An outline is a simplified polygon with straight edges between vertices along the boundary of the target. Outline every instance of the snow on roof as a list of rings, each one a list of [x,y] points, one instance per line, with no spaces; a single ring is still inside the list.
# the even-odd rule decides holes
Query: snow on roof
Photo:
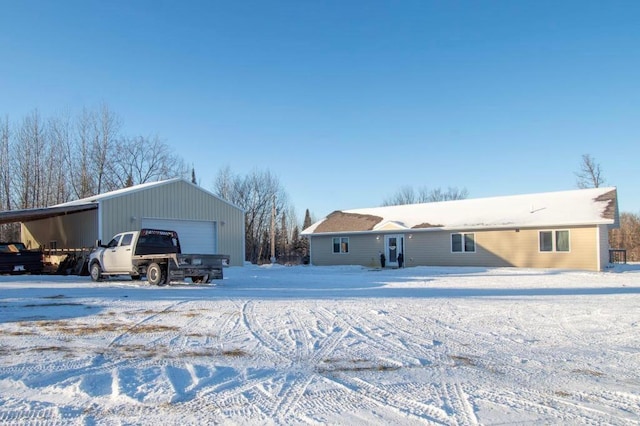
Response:
[[[475,229],[529,227],[571,226],[617,223],[617,195],[615,187],[608,187],[565,191],[438,202],[336,211],[304,230],[303,235],[328,233],[378,231],[393,229]]]
[[[97,203],[102,200],[108,199],[130,193],[149,188],[166,184],[177,181],[184,180],[181,178],[174,178],[172,179],[150,182],[145,183],[96,195],[52,206],[53,207],[59,207],[80,205]]]

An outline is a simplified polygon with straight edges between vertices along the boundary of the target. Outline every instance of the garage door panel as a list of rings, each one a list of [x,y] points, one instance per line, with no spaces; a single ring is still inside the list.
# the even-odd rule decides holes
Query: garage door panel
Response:
[[[142,218],[142,228],[173,230],[177,232],[180,240],[181,248],[184,253],[217,254],[217,245],[216,222],[212,221],[195,221],[170,219]]]

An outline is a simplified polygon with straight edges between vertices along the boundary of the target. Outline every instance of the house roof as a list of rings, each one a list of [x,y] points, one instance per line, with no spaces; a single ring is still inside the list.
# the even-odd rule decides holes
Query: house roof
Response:
[[[615,187],[609,187],[497,197],[472,199],[336,211],[304,230],[301,235],[386,231],[395,230],[440,230],[489,229],[523,227],[549,227],[605,224],[609,225],[618,224],[617,192]]]

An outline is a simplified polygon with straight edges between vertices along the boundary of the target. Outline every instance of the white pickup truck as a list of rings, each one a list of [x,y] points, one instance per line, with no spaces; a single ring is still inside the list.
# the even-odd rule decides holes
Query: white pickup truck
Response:
[[[136,281],[145,275],[149,283],[153,285],[163,285],[173,280],[183,280],[188,277],[195,283],[209,283],[212,279],[223,279],[223,268],[229,265],[229,255],[199,254],[182,254],[178,237],[176,231],[149,229],[125,232],[115,235],[107,245],[102,245],[99,240],[97,246],[90,254],[88,265],[91,278],[95,281],[101,281],[105,276],[120,275],[128,275]]]

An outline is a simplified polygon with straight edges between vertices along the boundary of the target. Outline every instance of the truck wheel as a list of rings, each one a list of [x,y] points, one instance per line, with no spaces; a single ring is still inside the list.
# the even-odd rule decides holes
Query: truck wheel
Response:
[[[146,273],[149,284],[161,286],[165,284],[167,279],[166,270],[162,266],[157,263],[151,263],[147,269],[147,273]]]
[[[101,281],[102,279],[102,271],[99,262],[95,262],[91,265],[90,270],[90,275],[92,280],[96,282]]]

